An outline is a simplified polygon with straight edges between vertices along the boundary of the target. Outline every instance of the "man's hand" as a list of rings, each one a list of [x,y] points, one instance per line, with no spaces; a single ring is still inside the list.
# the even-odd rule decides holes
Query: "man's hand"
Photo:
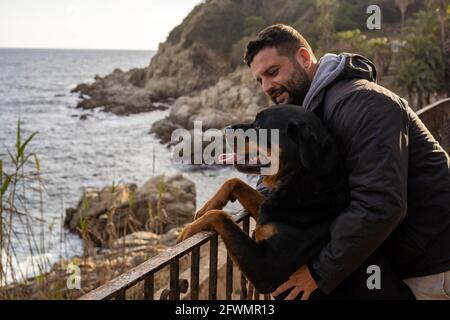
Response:
[[[299,293],[303,292],[301,300],[308,300],[311,293],[318,288],[316,283],[312,277],[307,265],[305,265],[300,268],[292,275],[290,276],[289,280],[284,283],[277,288],[272,294],[274,297],[293,287],[293,289],[285,299],[286,300],[292,300],[296,298]]]

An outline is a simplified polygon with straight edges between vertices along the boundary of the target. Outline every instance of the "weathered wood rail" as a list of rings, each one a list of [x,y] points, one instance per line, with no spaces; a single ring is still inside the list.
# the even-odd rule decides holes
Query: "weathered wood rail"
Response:
[[[157,256],[152,258],[114,279],[84,295],[80,299],[88,300],[125,299],[127,290],[140,282],[144,281],[144,299],[151,300],[155,299],[154,274],[170,264],[170,273],[169,288],[162,291],[160,299],[180,300],[180,293],[186,293],[190,287],[190,299],[195,300],[199,299],[200,247],[209,242],[210,246],[209,259],[209,284],[208,299],[213,300],[217,299],[218,257],[218,235],[214,232],[202,232],[197,234]],[[418,111],[417,114],[446,151],[450,152],[450,98],[439,101]],[[191,276],[190,281],[179,279],[179,262],[181,257],[191,254]],[[226,299],[232,299],[233,273],[233,264],[228,254],[226,264]],[[233,219],[238,223],[242,223],[242,229],[249,234],[250,216],[244,210],[233,214]],[[247,299],[246,279],[241,275],[240,299]],[[255,298],[259,298],[259,294],[255,291]],[[266,294],[265,299],[270,299]]]
[[[446,98],[438,101],[432,104],[417,111],[417,114],[445,150],[450,154],[450,98]]]
[[[140,282],[144,281],[144,299],[149,300],[155,299],[154,275],[169,264],[170,268],[170,273],[169,288],[162,291],[159,299],[180,300],[180,293],[186,293],[190,286],[190,297],[193,301],[199,299],[200,247],[209,242],[209,287],[208,296],[209,300],[217,300],[218,259],[218,234],[212,231],[199,233],[174,246],[169,248],[163,253],[148,260],[115,278],[101,286],[80,297],[81,300],[101,300],[112,299],[121,300],[126,299],[126,291]],[[228,254],[226,262],[226,299],[231,300],[233,288],[233,262]],[[179,274],[180,258],[191,254],[191,276],[190,281],[183,279],[179,279]],[[242,225],[242,229],[249,234],[250,224],[250,215],[246,212],[242,210],[237,212],[232,215],[234,221]],[[243,275],[241,278],[240,299],[247,299],[247,282]],[[259,298],[259,294],[255,291],[255,298]],[[268,299],[269,295],[264,297]]]

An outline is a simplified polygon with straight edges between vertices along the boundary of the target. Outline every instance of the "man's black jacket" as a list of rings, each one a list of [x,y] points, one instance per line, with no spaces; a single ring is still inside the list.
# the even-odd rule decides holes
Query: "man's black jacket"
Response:
[[[320,117],[337,142],[348,174],[351,202],[335,221],[330,229],[331,241],[309,265],[311,271],[320,289],[328,294],[346,277],[354,271],[377,248],[382,245],[394,269],[400,277],[404,278],[427,275],[450,270],[450,159],[405,100],[375,82],[375,66],[363,56],[347,54],[345,68],[336,80],[325,88],[323,98],[313,111]],[[257,189],[267,192],[262,184]]]

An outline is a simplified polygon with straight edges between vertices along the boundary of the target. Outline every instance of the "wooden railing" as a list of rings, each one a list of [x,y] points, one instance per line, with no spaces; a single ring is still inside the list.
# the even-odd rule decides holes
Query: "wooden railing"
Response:
[[[174,246],[169,248],[163,253],[148,260],[115,278],[98,288],[78,298],[82,300],[96,300],[115,299],[119,300],[126,299],[126,293],[128,289],[143,281],[144,285],[143,297],[147,300],[151,300],[155,299],[155,288],[154,284],[155,274],[166,266],[170,265],[170,274],[169,287],[161,292],[159,299],[179,300],[181,293],[186,293],[190,286],[190,299],[195,300],[199,299],[200,247],[209,242],[209,283],[208,300],[217,300],[218,258],[218,233],[210,231],[199,233]],[[233,288],[233,264],[229,255],[227,255],[226,266],[226,299],[231,300]],[[190,281],[183,279],[179,279],[180,258],[188,255],[191,254],[191,272]],[[250,215],[244,211],[239,211],[232,215],[235,222],[242,224],[242,229],[249,234],[250,224]],[[244,276],[241,275],[240,299],[247,299],[247,282]],[[255,291],[255,297],[258,298],[259,294]]]
[[[432,104],[417,111],[417,114],[443,148],[450,154],[450,98],[446,98],[448,99],[443,99]]]

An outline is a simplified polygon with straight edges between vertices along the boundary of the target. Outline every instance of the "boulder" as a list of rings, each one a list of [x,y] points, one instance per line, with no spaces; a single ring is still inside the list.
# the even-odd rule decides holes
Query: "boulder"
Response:
[[[150,130],[150,133],[154,134],[159,138],[161,143],[165,144],[170,142],[172,133],[174,131],[177,129],[182,128],[179,124],[175,123],[169,119],[165,118],[164,118],[153,123],[153,124]]]
[[[142,223],[137,220],[131,207],[137,185],[133,184],[121,184],[119,185],[106,187],[102,189],[91,188],[87,188],[84,192],[76,208],[69,208],[66,210],[65,225],[68,229],[79,234],[88,243],[92,242],[96,245],[107,245],[119,237],[137,230],[143,229]]]
[[[131,233],[150,230],[162,234],[172,228],[182,226],[194,219],[196,195],[194,183],[181,175],[181,174],[166,176],[162,175],[150,179],[142,186],[138,188],[135,184],[122,184],[101,189],[89,188],[85,190],[76,208],[70,208],[66,209],[65,226],[71,231],[80,234],[85,243],[86,249],[92,246],[111,247],[116,239]]]
[[[202,121],[202,129],[205,130],[212,128],[222,129],[231,124],[242,122],[251,122],[256,114],[270,104],[267,97],[263,93],[247,68],[238,68],[237,70],[222,78],[214,85],[201,91],[199,95],[191,97],[187,96],[182,96],[175,101],[168,116],[164,119],[154,123],[151,128],[150,132],[155,134],[161,141],[161,143],[167,143],[170,139],[172,133],[175,129],[182,128],[190,130],[194,128],[194,121]]]
[[[136,190],[136,216],[139,221],[145,222],[146,229],[156,233],[161,234],[166,232],[173,228],[183,226],[193,220],[195,214],[196,204],[196,197],[195,184],[191,181],[185,178],[180,174],[176,174],[171,176],[167,176],[162,175],[151,178],[142,186]]]
[[[89,109],[97,108],[101,107],[103,111],[110,112],[119,115],[125,115],[156,110],[162,110],[168,107],[160,104],[153,104],[151,92],[148,90],[139,86],[143,73],[143,69],[133,69],[125,73],[121,69],[117,69],[110,74],[104,77],[96,76],[95,81],[91,84],[82,83],[75,87],[71,92],[78,92],[81,99],[77,106],[78,108]]]

